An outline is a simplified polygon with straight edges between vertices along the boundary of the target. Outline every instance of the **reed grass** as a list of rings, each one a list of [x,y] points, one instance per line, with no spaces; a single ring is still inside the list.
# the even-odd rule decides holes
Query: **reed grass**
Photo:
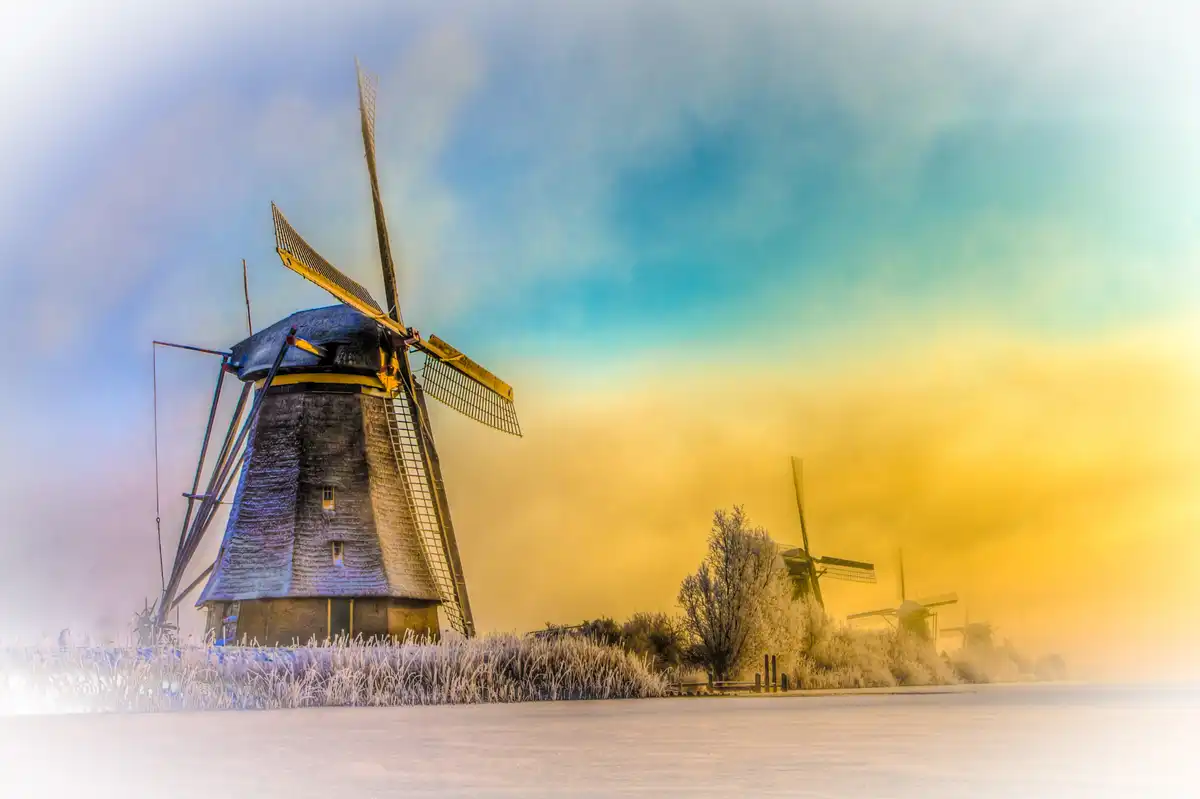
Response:
[[[369,642],[348,639],[283,648],[244,646],[165,646],[134,648],[30,648],[0,650],[0,713],[92,712],[301,708],[306,707],[424,705],[654,697],[666,694],[667,682],[636,655],[583,638],[539,640],[508,635],[493,635],[467,640],[433,642],[412,638],[399,642]]]

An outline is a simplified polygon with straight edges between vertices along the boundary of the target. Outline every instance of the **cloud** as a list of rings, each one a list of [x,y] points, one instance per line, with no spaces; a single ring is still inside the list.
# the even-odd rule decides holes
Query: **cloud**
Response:
[[[914,16],[881,4],[763,4],[737,9],[663,3],[574,8],[533,3],[528,27],[505,25],[501,13],[468,18],[467,25],[487,54],[488,72],[446,157],[457,176],[458,210],[453,239],[442,242],[430,286],[457,295],[464,284],[491,305],[518,304],[541,288],[597,277],[606,285],[648,280],[662,251],[686,262],[709,254],[751,278],[762,270],[744,253],[748,246],[782,233],[796,251],[830,232],[803,226],[832,222],[821,210],[834,208],[842,247],[853,247],[893,221],[888,246],[902,247],[903,224],[946,216],[950,228],[926,235],[903,269],[950,274],[958,263],[928,264],[943,235],[969,237],[975,225],[1012,232],[1043,211],[1095,201],[1094,217],[1065,220],[1058,232],[1084,239],[1104,238],[1096,220],[1120,193],[1116,184],[1145,168],[1146,144],[1160,135],[1143,127],[1134,138],[1113,130],[1134,120],[1174,118],[1179,103],[1150,54],[1155,32],[1172,25],[1172,13],[1140,14],[1129,28],[1117,14],[1075,16],[1078,5],[957,7],[938,3]],[[656,208],[628,189],[630,179],[703,158],[714,141],[736,159],[735,176],[711,195],[661,194]],[[972,201],[958,213],[941,205],[938,181],[964,165],[935,160],[979,140],[994,147],[970,151],[971,178],[961,187]],[[1077,120],[1091,127],[1083,138],[1116,136],[1099,155],[1049,151],[1057,131],[1070,138]],[[1016,208],[1000,182],[1017,171],[1029,189]],[[1116,43],[1148,57],[1131,66],[1113,53]],[[854,276],[864,283],[886,267],[877,257]],[[1151,223],[1154,214],[1128,209],[1130,227]],[[1080,179],[1071,166],[1122,176]],[[647,235],[632,235],[629,220],[649,220]],[[1035,186],[1058,199],[1038,206]],[[1194,191],[1174,207],[1195,207]],[[1044,270],[1044,263],[1021,263],[1023,270]]]
[[[121,4],[103,19],[126,49],[118,55],[103,50],[105,37],[70,38],[87,26],[59,28],[50,9],[23,21],[69,73],[86,72],[90,95],[114,99],[109,116],[74,101],[67,75],[44,75],[44,86],[14,82],[11,106],[52,114],[36,96],[60,97],[59,131],[132,130],[73,178],[49,219],[24,232],[32,241],[65,238],[43,252],[21,253],[25,266],[87,299],[67,306],[74,312],[110,311],[140,284],[203,241],[203,259],[270,256],[265,237],[219,235],[218,230],[243,229],[265,195],[284,196],[299,226],[336,263],[375,286],[368,204],[364,196],[351,85],[327,97],[325,85],[298,89],[278,72],[317,29],[326,44],[305,50],[307,76],[333,79],[321,65],[370,43],[367,63],[382,72],[379,136],[384,190],[414,301],[437,320],[465,316],[483,306],[516,305],[537,288],[599,276],[608,283],[643,277],[655,242],[630,237],[621,219],[650,215],[684,258],[690,230],[735,249],[797,226],[796,197],[815,168],[836,169],[838,184],[817,186],[836,207],[838,188],[920,200],[918,178],[932,151],[985,123],[1003,131],[1035,119],[1061,125],[1101,104],[1110,118],[1176,119],[1178,81],[1163,67],[1167,53],[1194,60],[1171,35],[1183,7],[1163,2],[1148,11],[1079,12],[1079,4],[995,4],[964,9],[943,2],[903,15],[886,3],[789,5],[764,1],[734,10],[723,4],[621,2],[580,8],[551,3],[452,3],[439,10],[383,12],[377,3],[358,3],[339,17],[303,4],[296,14],[270,3],[225,16],[190,4],[150,19]],[[664,209],[642,209],[621,193],[628,179],[684,157],[704,137],[729,140],[739,153],[738,173],[728,192],[688,208],[668,197]],[[38,162],[61,144],[37,124],[38,137],[8,142],[13,168]],[[205,43],[220,40],[240,54],[220,70]],[[58,177],[22,173],[8,185],[56,184]],[[212,73],[211,87],[193,94],[194,75]],[[163,103],[172,74],[187,88]],[[58,279],[66,269],[84,273],[77,282]],[[278,30],[268,48],[255,36]],[[137,125],[116,124],[136,110]],[[78,105],[92,117],[66,117]],[[126,80],[142,69],[154,79]],[[1170,207],[1191,207],[1186,195]],[[858,213],[879,212],[859,201]]]
[[[182,294],[212,302],[214,258],[236,265],[237,255],[251,252],[251,261],[264,261],[272,248],[266,203],[274,198],[319,250],[369,287],[380,283],[365,172],[352,83],[348,79],[342,102],[318,104],[306,93],[283,90],[262,101],[220,89],[186,99],[151,119],[102,162],[91,165],[87,181],[56,206],[46,225],[55,235],[27,241],[22,271],[5,276],[20,288],[23,299],[16,319],[46,333],[42,345],[59,349],[71,334],[140,293],[140,312],[158,318],[151,306]],[[470,90],[472,57],[468,43],[439,28],[392,71],[385,99],[409,94],[417,100],[385,106],[384,122],[403,115],[400,157],[390,159],[392,182],[390,196],[401,249],[413,249],[423,262],[436,259],[435,244],[453,218],[453,199],[428,172],[448,134],[459,93]],[[270,276],[271,311],[299,293],[282,284],[283,269]]]

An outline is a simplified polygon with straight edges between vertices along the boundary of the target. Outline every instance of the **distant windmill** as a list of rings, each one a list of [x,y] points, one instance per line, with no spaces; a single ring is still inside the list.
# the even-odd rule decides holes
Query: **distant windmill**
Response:
[[[819,604],[824,608],[823,596],[820,587],[820,577],[827,576],[832,579],[864,583],[876,583],[874,564],[827,556],[818,557],[811,555],[804,512],[802,460],[793,456],[791,459],[794,485],[802,535],[803,546],[799,548],[787,548],[781,554],[793,583],[793,598],[798,599],[809,594],[813,595]]]
[[[966,649],[992,648],[994,644],[993,639],[994,628],[989,622],[971,622],[969,616],[969,610],[964,609],[964,623],[960,626],[948,627],[940,629],[940,635],[961,635],[961,648]]]
[[[957,603],[958,599],[957,594],[952,592],[917,600],[907,599],[902,550],[899,555],[899,585],[901,602],[897,607],[879,609],[851,614],[846,617],[848,621],[872,617],[879,617],[889,620],[895,618],[901,627],[926,638],[938,636],[936,608]],[[933,628],[931,633],[929,623],[931,618]]]

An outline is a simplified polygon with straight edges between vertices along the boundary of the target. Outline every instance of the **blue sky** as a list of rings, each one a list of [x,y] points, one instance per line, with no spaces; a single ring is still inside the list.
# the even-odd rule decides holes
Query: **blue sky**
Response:
[[[240,26],[199,15],[194,28],[177,34],[179,55],[139,64],[137,38],[75,69],[141,77],[105,87],[106,104],[82,121],[41,112],[48,135],[15,156],[17,201],[3,230],[24,270],[5,269],[5,285],[20,287],[25,273],[39,306],[60,301],[37,276],[71,274],[63,264],[96,260],[79,293],[102,292],[68,306],[75,318],[110,321],[108,335],[130,329],[203,274],[212,289],[205,303],[233,320],[235,299],[207,279],[246,256],[265,294],[291,280],[272,263],[264,207],[274,198],[327,256],[375,287],[349,61],[356,53],[383,78],[380,134],[393,226],[409,257],[410,303],[466,337],[488,338],[473,320],[504,313],[506,334],[539,333],[608,340],[615,328],[679,335],[712,314],[739,324],[761,316],[762,294],[848,304],[882,276],[894,312],[924,314],[925,302],[984,294],[983,309],[1030,323],[1085,324],[1170,309],[1181,296],[1174,282],[1118,292],[1125,253],[1157,256],[1169,269],[1193,247],[1195,153],[1188,143],[1195,119],[1157,63],[1177,54],[1149,38],[1170,30],[1171,18],[1140,14],[1145,33],[1115,13],[1106,19],[1072,19],[1070,6],[981,8],[970,14],[936,3],[908,16],[880,5],[812,4],[805,13],[767,2],[738,14],[716,3],[694,12],[670,3],[565,10],[534,3],[381,13],[366,6],[336,22],[325,37],[305,21],[248,12]],[[1061,251],[1088,247],[1088,279],[1071,298],[1041,296],[1044,274],[1068,269]]]
[[[7,40],[0,135],[0,289],[7,303],[0,331],[22,344],[1,408],[21,422],[0,432],[15,509],[11,534],[26,545],[48,495],[46,441],[59,435],[79,448],[63,478],[103,486],[116,470],[127,487],[93,489],[112,502],[102,527],[115,540],[144,541],[150,338],[226,348],[243,334],[239,260],[248,259],[257,325],[327,300],[276,261],[268,212],[274,200],[320,253],[381,294],[355,103],[353,57],[381,76],[378,137],[385,204],[398,249],[407,320],[448,339],[498,372],[547,386],[569,374],[582,384],[624,364],[788,356],[801,371],[808,359],[887,355],[900,340],[949,339],[981,328],[1037,341],[1086,340],[1149,327],[1189,326],[1197,308],[1200,201],[1200,119],[1192,78],[1200,64],[1187,35],[1196,15],[1187,3],[748,2],[551,3],[531,2],[408,4],[183,3],[155,10],[120,2],[101,11],[62,1],[0,11]],[[185,356],[165,364],[164,401],[175,405],[168,460],[186,463],[195,405],[211,377]],[[118,505],[139,502],[137,532],[122,524]],[[63,511],[55,525],[72,529],[83,517]]]

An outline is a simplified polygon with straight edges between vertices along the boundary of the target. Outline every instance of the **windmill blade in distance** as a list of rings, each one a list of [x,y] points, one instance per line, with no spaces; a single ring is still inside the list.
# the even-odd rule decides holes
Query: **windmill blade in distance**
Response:
[[[474,420],[507,433],[520,437],[521,432],[514,405],[512,387],[483,367],[435,335],[426,340],[420,340],[415,345],[427,355],[421,374],[422,384],[425,393]]]
[[[956,593],[947,593],[919,600],[916,603],[926,608],[943,606],[957,603],[958,598]]]
[[[388,316],[379,306],[364,287],[346,275],[323,258],[292,228],[276,205],[272,202],[277,251],[284,265],[301,276],[323,288],[339,300],[400,335],[405,336],[408,332]]]
[[[817,563],[821,565],[823,576],[839,580],[863,583],[877,583],[874,564],[827,556],[823,556],[816,559]]]
[[[885,608],[869,611],[861,612],[850,614],[846,617],[849,620],[864,618],[875,616],[883,617],[894,616],[897,612],[895,608]]]

